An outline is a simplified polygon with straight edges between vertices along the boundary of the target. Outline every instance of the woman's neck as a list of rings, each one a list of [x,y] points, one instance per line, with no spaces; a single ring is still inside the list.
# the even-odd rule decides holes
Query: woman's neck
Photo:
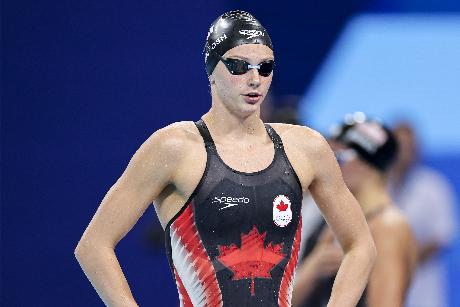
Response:
[[[206,123],[210,130],[212,130],[214,136],[220,139],[223,138],[233,140],[241,140],[241,138],[254,137],[258,137],[266,135],[266,131],[263,123],[260,117],[260,109],[245,117],[240,117],[226,110],[219,110],[220,108],[212,107],[202,118]]]

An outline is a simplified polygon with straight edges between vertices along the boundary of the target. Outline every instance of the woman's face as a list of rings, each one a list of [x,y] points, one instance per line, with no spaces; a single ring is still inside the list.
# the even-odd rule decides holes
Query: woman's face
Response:
[[[213,83],[218,100],[222,102],[227,109],[233,113],[243,114],[249,114],[259,109],[269,90],[273,76],[273,72],[268,76],[265,77],[260,75],[257,69],[249,69],[246,73],[239,75],[232,75],[223,62],[219,61],[210,78]],[[274,60],[273,52],[269,47],[259,44],[245,44],[233,48],[229,50],[224,54],[223,58],[228,59],[236,59],[243,60],[252,65],[257,65],[265,61]]]

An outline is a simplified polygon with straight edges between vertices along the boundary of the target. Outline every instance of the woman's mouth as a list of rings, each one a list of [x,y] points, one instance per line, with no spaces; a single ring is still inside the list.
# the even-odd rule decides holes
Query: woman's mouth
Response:
[[[252,105],[257,103],[258,102],[259,102],[262,97],[262,95],[256,92],[249,92],[251,93],[243,94],[244,99],[246,102],[247,103]]]

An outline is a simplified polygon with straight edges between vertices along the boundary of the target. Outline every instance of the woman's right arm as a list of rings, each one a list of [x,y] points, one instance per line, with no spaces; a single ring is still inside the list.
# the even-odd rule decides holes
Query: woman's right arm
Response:
[[[84,272],[101,298],[107,306],[137,306],[114,251],[116,245],[131,229],[152,202],[171,181],[179,155],[177,143],[168,127],[154,133],[139,149],[132,158],[123,174],[111,188],[104,198],[80,240],[75,250],[75,255]]]

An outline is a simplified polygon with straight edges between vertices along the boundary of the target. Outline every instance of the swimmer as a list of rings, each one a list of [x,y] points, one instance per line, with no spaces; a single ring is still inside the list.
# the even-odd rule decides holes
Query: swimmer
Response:
[[[377,248],[378,255],[364,295],[357,306],[382,306],[395,307],[404,305],[407,290],[417,263],[417,249],[416,242],[409,225],[403,214],[394,204],[387,190],[387,180],[389,168],[395,160],[397,152],[397,141],[390,130],[377,121],[366,119],[358,112],[355,117],[337,127],[336,132],[331,141],[331,145],[335,151],[338,160],[340,164],[345,182],[360,204],[366,217]],[[315,246],[304,259],[297,272],[293,303],[296,306],[326,306],[338,267],[341,252],[328,228],[324,226],[324,230],[318,229]]]
[[[134,225],[152,201],[158,217],[165,230],[167,255],[178,290],[181,306],[290,306],[294,274],[300,241],[302,193],[307,190],[312,194],[343,249],[344,256],[330,301],[330,306],[355,306],[364,289],[375,258],[375,247],[363,214],[357,202],[344,184],[333,152],[320,134],[306,127],[282,124],[264,124],[260,118],[260,108],[270,87],[275,65],[273,46],[267,31],[251,14],[241,11],[231,11],[222,15],[211,25],[206,40],[204,53],[211,94],[211,109],[199,120],[174,123],[155,132],[134,155],[122,175],[106,195],[78,244],[75,253],[82,268],[105,304],[112,306],[137,306],[114,251],[116,245]]]

